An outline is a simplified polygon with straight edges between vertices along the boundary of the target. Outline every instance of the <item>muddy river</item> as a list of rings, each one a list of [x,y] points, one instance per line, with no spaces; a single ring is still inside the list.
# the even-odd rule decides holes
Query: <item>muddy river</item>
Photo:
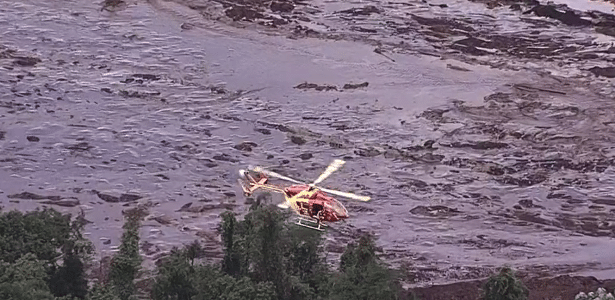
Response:
[[[50,206],[66,212],[86,214],[88,235],[102,256],[117,250],[123,222],[122,210],[139,205],[150,211],[142,229],[143,251],[149,265],[170,247],[200,239],[212,260],[220,258],[221,250],[216,232],[220,213],[228,208],[242,215],[251,206],[236,183],[238,170],[249,165],[262,165],[289,176],[311,182],[337,157],[348,162],[322,186],[373,196],[367,203],[341,199],[352,216],[346,223],[336,224],[327,234],[326,246],[333,262],[347,243],[363,232],[375,233],[385,261],[408,272],[408,284],[419,285],[478,278],[505,263],[532,274],[582,273],[615,279],[615,215],[615,101],[612,80],[615,76],[614,20],[611,3],[594,1],[575,1],[574,9],[528,1],[298,1],[224,0],[48,1],[0,1],[0,202],[4,210]]]

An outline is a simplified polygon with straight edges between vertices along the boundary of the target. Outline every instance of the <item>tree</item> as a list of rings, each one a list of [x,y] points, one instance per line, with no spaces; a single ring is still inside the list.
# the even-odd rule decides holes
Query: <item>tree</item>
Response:
[[[0,260],[9,263],[14,263],[25,254],[30,253],[43,265],[46,275],[45,280],[51,291],[55,296],[60,297],[66,296],[84,299],[87,292],[87,281],[85,277],[84,261],[88,259],[93,250],[92,243],[82,236],[82,232],[85,225],[83,215],[79,215],[72,223],[70,214],[64,214],[52,209],[46,208],[25,213],[17,211],[12,211],[0,214]],[[62,259],[62,266],[57,264]]]
[[[239,276],[243,274],[241,265],[242,255],[241,250],[242,246],[235,238],[238,223],[233,213],[229,211],[227,211],[222,214],[222,221],[221,225],[222,229],[222,240],[224,248],[224,257],[222,263],[222,271],[232,276]]]
[[[28,253],[17,259],[14,263],[0,262],[0,299],[23,300],[39,299],[42,300],[53,300],[55,299],[48,287],[46,283],[47,275],[43,261],[38,260],[34,254]]]
[[[127,300],[132,298],[135,294],[136,290],[134,282],[140,269],[142,259],[139,253],[139,231],[141,214],[137,213],[128,214],[126,218],[127,219],[123,227],[124,231],[122,235],[120,248],[117,254],[112,259],[109,276],[110,284],[114,287],[117,294],[121,300]]]
[[[189,248],[185,250],[179,250],[175,248],[169,257],[164,260],[158,268],[158,273],[155,279],[152,291],[152,300],[191,300],[196,293],[194,286],[195,269],[189,260]]]
[[[274,285],[269,282],[263,282],[255,283],[247,277],[237,279],[229,275],[222,272],[211,266],[201,266],[196,269],[195,279],[196,277],[195,288],[197,293],[192,300],[273,300],[277,299]]]
[[[388,268],[381,263],[375,253],[376,248],[373,238],[369,235],[364,235],[359,240],[357,245],[350,244],[342,255],[340,263],[340,274],[332,278],[330,293],[331,291],[330,299],[355,299],[359,300],[380,299],[398,299],[401,291],[401,288]]]

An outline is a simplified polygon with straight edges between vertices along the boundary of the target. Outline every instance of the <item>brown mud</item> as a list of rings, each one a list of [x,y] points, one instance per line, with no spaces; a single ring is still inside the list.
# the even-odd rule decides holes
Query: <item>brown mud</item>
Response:
[[[501,265],[510,264],[523,275],[542,300],[549,296],[571,299],[572,287],[593,287],[600,284],[588,277],[539,278],[568,274],[615,278],[615,257],[609,254],[615,245],[615,184],[614,70],[614,16],[604,11],[581,10],[535,1],[369,1],[358,4],[344,1],[171,0],[85,2],[74,0],[65,8],[35,1],[6,2],[0,27],[6,33],[0,40],[0,194],[0,204],[5,208],[32,209],[45,204],[75,213],[83,212],[88,220],[88,234],[103,256],[117,250],[124,211],[138,207],[149,213],[142,231],[144,254],[150,267],[173,246],[201,239],[212,262],[220,258],[221,248],[216,231],[221,211],[231,210],[242,216],[255,199],[244,199],[236,183],[238,169],[261,164],[289,176],[308,181],[317,177],[334,157],[347,160],[346,166],[325,181],[324,186],[373,196],[372,202],[359,203],[341,199],[352,217],[347,223],[332,225],[325,244],[333,263],[349,241],[366,231],[376,234],[383,259],[404,272],[407,287],[416,287],[424,299],[469,299],[477,295],[471,288]]]

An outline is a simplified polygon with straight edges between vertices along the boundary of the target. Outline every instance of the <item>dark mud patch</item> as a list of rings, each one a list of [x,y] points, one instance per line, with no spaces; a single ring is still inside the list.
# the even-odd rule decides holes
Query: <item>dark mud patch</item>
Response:
[[[201,205],[195,205],[194,207],[192,202],[189,202],[181,207],[181,208],[176,211],[179,212],[183,212],[200,213],[211,210],[219,209],[232,210],[238,206],[238,205],[230,203],[207,204]]]
[[[450,208],[445,206],[441,206],[437,205],[438,206],[418,206],[410,210],[410,213],[417,215],[432,217],[445,217],[456,216],[462,212],[455,208]]]
[[[12,199],[34,200],[46,200],[59,201],[61,198],[61,196],[54,196],[56,195],[51,196],[41,195],[29,192],[21,192],[23,193],[8,195],[7,198]]]
[[[368,87],[369,83],[368,82],[354,83],[346,83],[340,88],[334,85],[326,84],[320,84],[304,82],[294,87],[295,89],[299,89],[304,90],[313,89],[317,91],[331,91],[350,90]]]

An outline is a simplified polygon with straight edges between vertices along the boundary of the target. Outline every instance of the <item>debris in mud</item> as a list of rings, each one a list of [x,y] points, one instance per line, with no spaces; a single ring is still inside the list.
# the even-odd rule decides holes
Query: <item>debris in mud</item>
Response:
[[[131,91],[121,90],[120,89],[119,94],[120,95],[127,98],[145,98],[154,96],[158,96],[162,93],[158,91]]]
[[[70,146],[66,146],[65,148],[70,150],[79,151],[87,151],[95,147],[88,144],[90,143],[85,142],[81,142]]]
[[[233,209],[237,206],[236,204],[228,203],[210,204],[206,204],[198,206],[192,206],[192,202],[189,202],[181,207],[181,208],[176,211],[179,212],[184,212],[199,213],[204,212],[209,210],[220,209],[232,210]]]
[[[450,64],[447,64],[446,67],[453,70],[468,72],[472,70],[470,70],[465,68]]]
[[[312,158],[313,157],[312,153],[304,153],[300,155],[299,154],[299,158],[303,160],[308,160]]]
[[[304,82],[294,87],[294,88],[299,89],[304,89],[302,90],[309,89],[314,89],[318,91],[323,91],[337,90],[337,87],[332,85],[320,85],[313,83]]]
[[[102,5],[101,11],[106,10],[111,12],[116,11],[120,9],[125,7],[127,4],[125,1],[121,0],[105,0]]]
[[[222,154],[216,155],[215,155],[212,157],[214,160],[230,162],[234,163],[239,162],[239,160],[234,158],[229,155],[225,153]]]
[[[357,155],[365,157],[374,157],[380,155],[381,153],[379,150],[372,147],[368,148],[361,148],[354,150],[354,153]]]
[[[295,7],[296,6],[292,3],[288,1],[272,1],[269,7],[270,7],[271,11],[276,12],[281,12],[288,13],[293,11]]]
[[[41,139],[35,136],[27,136],[26,139],[31,142],[39,142],[40,140]]]
[[[574,26],[587,26],[592,25],[592,21],[583,18],[575,13],[574,11],[567,9],[563,12],[553,5],[554,4],[541,5],[540,4],[535,6],[531,9],[522,14],[528,14],[533,12],[536,15],[540,17],[546,17],[558,20],[567,25]]]
[[[270,135],[271,133],[272,132],[268,129],[264,128],[255,128],[254,131],[258,132],[265,135]]]
[[[505,176],[501,178],[496,178],[495,180],[502,184],[516,185],[520,187],[526,187],[535,185],[544,182],[549,178],[545,172],[537,172],[535,173],[523,174],[518,177],[509,176]]]
[[[343,86],[343,89],[354,89],[366,87],[370,84],[368,82],[364,82],[356,84],[348,83]]]
[[[368,5],[361,8],[353,8],[340,11],[336,13],[350,14],[354,16],[365,15],[369,16],[370,15],[374,13],[378,14],[382,11],[376,7],[372,5]]]
[[[543,206],[534,204],[532,200],[528,199],[523,199],[518,201],[519,205],[526,208],[536,208],[545,209],[545,207]]]
[[[80,201],[77,199],[64,199],[60,200],[56,200],[44,201],[40,203],[50,205],[55,205],[63,207],[75,207],[79,205],[80,205]]]
[[[593,67],[587,70],[597,76],[600,76],[610,78],[615,78],[615,67]]]
[[[19,56],[21,57],[14,57],[13,65],[14,64],[19,66],[30,67],[34,66],[38,63],[42,62],[42,60],[38,58],[34,57],[23,57]]]
[[[4,131],[0,131],[0,140],[3,140],[5,138],[6,132]]]
[[[469,142],[467,143],[455,142],[448,144],[440,143],[440,145],[448,147],[457,148],[469,148],[479,150],[500,149],[509,147],[508,146],[508,144],[504,143],[488,141],[480,141],[476,142]]]
[[[444,217],[453,216],[462,213],[457,209],[444,206],[437,205],[435,206],[418,206],[410,210],[410,213],[418,215],[433,217]]]
[[[298,145],[302,145],[306,143],[307,141],[302,137],[294,135],[293,134],[290,138],[291,142]]]
[[[257,144],[253,142],[243,142],[234,146],[233,147],[233,148],[241,151],[245,151],[250,152],[252,151],[254,147],[257,147]]]
[[[234,21],[238,21],[242,20],[249,21],[253,21],[256,19],[261,19],[265,17],[262,13],[253,8],[248,7],[246,6],[234,5],[225,11],[226,16],[230,18]]]
[[[106,202],[113,203],[118,203],[133,202],[138,200],[142,198],[142,196],[133,194],[128,194],[124,193],[119,196],[119,197],[99,192],[99,191],[94,190],[91,192],[93,192],[102,200]]]
[[[145,79],[145,81],[156,81],[161,79],[161,76],[157,75],[147,74],[132,74],[131,76],[122,81],[119,82],[124,83],[130,83],[134,82],[136,83],[143,84]]]
[[[26,192],[21,192],[23,193],[8,195],[7,198],[12,199],[36,200],[44,200],[46,199],[56,201],[58,201],[62,198],[59,196],[47,196],[39,195],[34,193]]]

